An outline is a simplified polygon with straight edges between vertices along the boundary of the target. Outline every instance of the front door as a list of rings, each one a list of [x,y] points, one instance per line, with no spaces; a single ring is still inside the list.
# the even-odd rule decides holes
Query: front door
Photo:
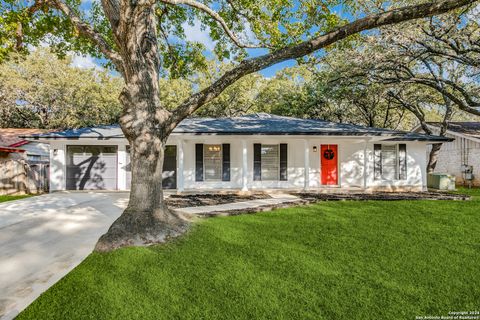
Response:
[[[322,185],[338,185],[338,149],[337,145],[321,145],[321,154],[320,152],[321,160]]]

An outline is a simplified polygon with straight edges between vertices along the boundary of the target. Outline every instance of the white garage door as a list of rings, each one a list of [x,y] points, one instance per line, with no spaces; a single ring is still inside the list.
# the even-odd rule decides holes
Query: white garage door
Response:
[[[67,173],[66,184],[67,190],[117,190],[117,146],[97,146],[93,145],[75,146],[67,146]]]

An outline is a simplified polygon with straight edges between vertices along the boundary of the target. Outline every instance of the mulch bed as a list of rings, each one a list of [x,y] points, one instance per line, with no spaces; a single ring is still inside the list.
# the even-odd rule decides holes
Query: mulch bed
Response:
[[[299,193],[291,193],[294,195],[309,202],[328,201],[353,200],[357,201],[378,200],[388,201],[411,200],[470,200],[470,196],[466,195],[443,192],[385,192],[363,193],[317,193],[301,192]]]
[[[204,217],[225,216],[229,216],[243,214],[250,214],[301,205],[305,205],[323,201],[345,201],[349,200],[356,201],[379,200],[388,201],[413,200],[470,200],[471,196],[444,192],[385,192],[363,193],[359,192],[351,193],[326,193],[304,192],[290,193],[298,197],[298,201],[284,203],[273,205],[268,205],[245,209],[222,211],[215,211],[199,215]],[[195,206],[202,206],[222,204],[245,201],[270,198],[269,194],[257,193],[252,195],[222,194],[203,194],[181,195],[172,195],[165,200],[171,209]]]
[[[300,192],[298,193],[291,193],[299,198],[299,200],[295,202],[291,202],[273,205],[267,205],[254,208],[235,210],[210,212],[206,214],[201,215],[205,217],[224,216],[230,216],[244,214],[250,214],[301,205],[305,205],[323,201],[345,201],[349,200],[356,201],[379,200],[388,201],[413,200],[471,200],[470,196],[466,195],[443,192],[388,192],[362,193],[346,193],[342,194],[322,193],[316,193]]]
[[[291,202],[273,205],[268,205],[252,208],[236,210],[210,212],[206,214],[201,215],[205,217],[224,216],[229,216],[243,214],[250,214],[284,208],[315,203],[323,201],[345,201],[349,200],[354,201],[380,200],[385,201],[416,200],[469,200],[472,198],[467,195],[457,194],[453,194],[445,192],[390,192],[360,193],[346,193],[342,194],[320,193],[314,193],[300,192],[298,193],[291,193],[299,198],[299,200],[295,202]]]
[[[165,200],[168,207],[173,208],[182,208],[189,207],[204,206],[226,204],[236,202],[248,201],[252,200],[267,199],[271,197],[267,194],[261,193],[256,193],[249,195],[227,194],[202,194],[180,195],[171,195]]]
[[[288,208],[296,206],[309,204],[309,202],[304,200],[300,200],[293,202],[282,203],[273,205],[266,205],[252,208],[240,209],[224,211],[214,211],[206,213],[200,214],[198,216],[205,217],[228,216],[232,216],[244,214],[252,214],[260,212],[265,212],[284,208]]]

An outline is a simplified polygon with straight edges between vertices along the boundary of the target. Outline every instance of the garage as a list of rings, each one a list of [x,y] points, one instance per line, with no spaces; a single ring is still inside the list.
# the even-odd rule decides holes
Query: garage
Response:
[[[66,182],[66,190],[117,190],[117,146],[77,145],[69,145],[67,149]]]
[[[174,145],[167,145],[165,148],[165,154],[163,167],[162,182],[163,189],[176,189],[177,185],[176,179],[177,163],[177,147]],[[131,147],[127,146],[127,163],[126,170],[127,176],[126,178],[127,188],[130,189],[131,181],[131,177],[130,152],[130,148]]]

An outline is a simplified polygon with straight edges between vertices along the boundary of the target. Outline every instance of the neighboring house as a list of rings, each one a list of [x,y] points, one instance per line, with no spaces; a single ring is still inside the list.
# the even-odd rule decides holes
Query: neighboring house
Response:
[[[38,129],[10,128],[0,128],[0,146],[9,147],[24,150],[28,162],[49,162],[49,144],[36,141],[30,141],[20,137],[23,136],[44,133],[46,130]]]
[[[168,139],[164,166],[164,187],[179,191],[219,190],[316,189],[320,190],[329,188],[361,190],[426,190],[426,150],[428,144],[449,141],[449,138],[330,122],[318,120],[307,120],[263,114],[255,114],[233,118],[193,118],[182,121]],[[103,126],[27,136],[29,140],[51,144],[50,191],[88,189],[129,190],[131,178],[128,143],[119,126]]]
[[[435,172],[449,173],[455,175],[457,184],[468,184],[468,181],[465,181],[465,166],[473,168],[473,185],[480,186],[480,122],[449,122],[445,136],[456,140],[443,144],[439,154]],[[438,134],[440,130],[440,123],[436,122],[428,122],[427,124],[434,133]],[[422,127],[415,127],[414,132],[423,132]]]
[[[0,194],[37,193],[45,191],[48,187],[49,159],[49,144],[34,141],[29,141],[19,137],[20,135],[44,133],[44,130],[34,129],[2,129],[0,131]]]

